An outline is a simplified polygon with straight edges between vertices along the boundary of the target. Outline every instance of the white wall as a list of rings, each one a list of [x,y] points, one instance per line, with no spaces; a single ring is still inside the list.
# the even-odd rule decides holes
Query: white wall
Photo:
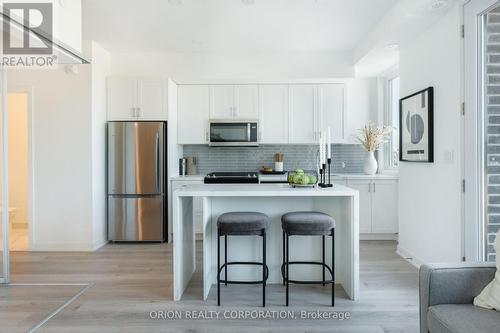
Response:
[[[106,194],[106,172],[105,168],[106,158],[105,159],[106,145],[106,110],[107,106],[106,99],[106,79],[110,72],[110,54],[96,43],[87,40],[84,44],[85,53],[91,55],[91,59],[92,109],[92,188],[93,233],[93,248],[98,248],[107,242]]]
[[[9,208],[15,208],[16,210],[11,223],[20,224],[27,224],[29,220],[28,216],[29,210],[28,191],[29,187],[28,150],[28,95],[25,93],[13,93],[8,95],[7,106],[8,104],[9,166]]]
[[[461,180],[462,176],[461,165],[461,149],[462,145],[460,105],[461,101],[461,40],[460,36],[461,14],[461,6],[455,5],[445,16],[418,37],[400,46],[400,57],[401,96],[405,96],[430,86],[434,86],[435,154],[434,164],[401,163],[400,168],[399,195],[399,252],[404,256],[411,256],[417,263],[430,262],[460,261],[462,256],[461,225]],[[445,158],[447,152],[454,152],[454,161]]]
[[[197,79],[293,79],[351,77],[355,74],[350,53],[320,54],[301,53],[273,54],[250,53],[244,54],[237,53],[233,54],[221,53],[217,54],[187,53],[166,53],[146,54],[142,53],[130,54],[118,53],[112,55],[112,75],[137,75],[170,77],[177,81]]]
[[[33,133],[34,195],[34,214],[30,232],[30,250],[88,251],[102,245],[105,240],[104,180],[105,176],[104,135],[105,103],[106,52],[92,43],[91,53],[97,65],[78,65],[78,74],[67,74],[63,65],[53,70],[17,70],[13,69],[8,71],[8,86],[31,86],[33,111],[32,126]]]

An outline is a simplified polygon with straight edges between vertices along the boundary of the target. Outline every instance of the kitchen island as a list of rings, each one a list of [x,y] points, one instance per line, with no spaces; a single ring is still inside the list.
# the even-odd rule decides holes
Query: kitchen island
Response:
[[[282,282],[280,267],[282,263],[282,240],[281,217],[284,213],[295,211],[319,211],[330,215],[336,220],[335,261],[336,282],[341,285],[349,297],[353,300],[357,299],[359,294],[359,191],[340,185],[335,185],[331,188],[292,188],[287,185],[204,185],[187,185],[175,190],[172,198],[173,220],[173,237],[174,301],[180,300],[196,268],[196,247],[193,211],[193,198],[198,197],[203,201],[202,219],[203,223],[203,299],[207,300],[211,287],[216,284],[217,268],[217,231],[216,224],[218,216],[226,212],[235,211],[255,211],[267,214],[270,219],[270,225],[267,231],[267,264],[269,268],[268,284],[278,284]],[[261,261],[262,255],[261,237],[230,237],[228,239],[228,261]],[[321,260],[321,241],[319,236],[290,238],[290,260]],[[252,267],[242,267],[236,266],[229,269],[230,280],[258,280],[262,270]],[[290,269],[292,278],[305,280],[318,279],[322,272],[316,267],[302,265]],[[326,251],[326,262],[331,263],[330,251]],[[327,237],[327,249],[331,244],[331,238]],[[223,253],[223,241],[220,252]]]

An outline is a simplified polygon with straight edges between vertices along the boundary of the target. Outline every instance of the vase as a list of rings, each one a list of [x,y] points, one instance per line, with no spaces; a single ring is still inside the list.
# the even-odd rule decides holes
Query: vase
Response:
[[[372,175],[376,174],[378,168],[378,164],[376,158],[375,160],[374,152],[372,151],[368,151],[365,158],[364,165],[364,173],[368,175]]]

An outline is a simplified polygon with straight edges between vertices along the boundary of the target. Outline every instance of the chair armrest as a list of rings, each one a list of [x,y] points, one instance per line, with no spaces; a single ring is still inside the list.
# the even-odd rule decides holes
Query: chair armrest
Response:
[[[457,264],[445,264],[421,265],[419,272],[419,279],[420,317],[420,329],[421,333],[428,333],[427,322],[427,311],[430,306],[441,304],[472,304],[473,300],[484,288],[489,283],[493,280],[496,272],[496,268],[495,263],[459,263]]]

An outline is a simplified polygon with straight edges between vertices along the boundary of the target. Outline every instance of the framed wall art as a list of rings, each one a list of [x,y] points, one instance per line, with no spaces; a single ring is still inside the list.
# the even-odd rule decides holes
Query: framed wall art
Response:
[[[400,150],[400,161],[413,162],[423,162],[432,163],[434,160],[434,151],[433,96],[433,87],[430,87],[400,99],[400,118],[399,122]]]

